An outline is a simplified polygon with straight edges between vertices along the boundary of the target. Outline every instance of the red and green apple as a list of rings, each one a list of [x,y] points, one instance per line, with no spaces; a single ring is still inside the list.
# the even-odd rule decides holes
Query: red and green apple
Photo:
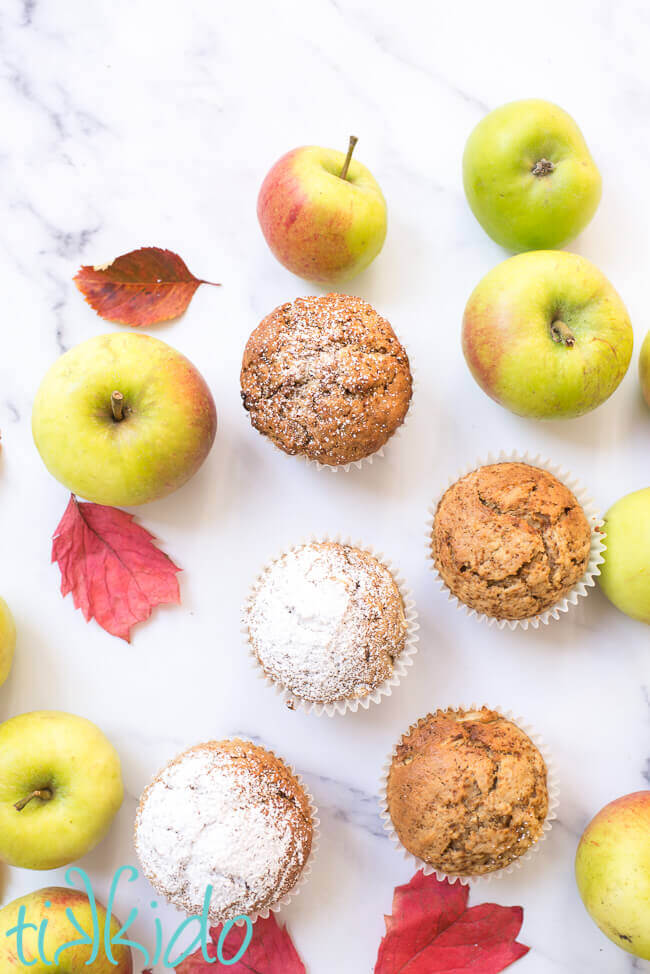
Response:
[[[217,423],[215,405],[207,384],[193,364],[182,354],[164,342],[144,334],[116,332],[91,338],[68,351],[53,364],[38,390],[32,413],[33,439],[49,472],[71,491],[91,501],[111,506],[139,505],[165,496],[183,485],[199,469],[213,444]]]
[[[266,242],[279,262],[299,277],[325,285],[336,285],[353,277],[366,268],[380,252],[386,235],[387,220],[385,200],[379,186],[367,168],[350,156],[356,140],[352,137],[347,155],[337,150],[311,146],[294,149],[277,161],[265,178],[259,193],[257,208],[258,217]]]

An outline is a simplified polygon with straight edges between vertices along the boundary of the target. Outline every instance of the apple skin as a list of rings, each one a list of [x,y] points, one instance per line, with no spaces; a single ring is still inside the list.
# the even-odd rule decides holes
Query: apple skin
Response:
[[[633,333],[627,311],[619,295],[601,272],[583,257],[562,251],[533,251],[509,258],[492,269],[476,287],[465,309],[462,330],[462,346],[467,363],[476,381],[491,398],[519,416],[535,418],[573,418],[588,412],[606,400],[615,390],[626,373],[632,353]],[[573,345],[554,340],[551,328],[559,320],[569,327],[575,341]]]
[[[608,938],[624,950],[646,960],[650,960],[650,791],[640,791],[620,798],[605,806],[595,817],[584,832],[577,851],[575,868],[577,885],[586,908],[594,921]]]
[[[16,642],[16,628],[12,614],[6,602],[0,596],[0,686],[5,683],[8,677],[12,666]]]
[[[516,252],[559,247],[576,237],[592,219],[601,199],[601,177],[580,131],[573,119],[559,107],[543,100],[529,99],[502,105],[483,118],[468,137],[463,158],[463,178],[466,196],[473,213],[487,234],[503,247]],[[553,171],[536,176],[532,170],[541,159],[553,165]]]
[[[17,950],[16,935],[6,936],[7,932],[16,926],[20,907],[26,906],[25,923],[32,923],[39,927],[44,917],[48,919],[43,945],[45,959],[52,961],[57,949],[64,944],[81,938],[79,934],[64,912],[69,908],[83,930],[92,938],[93,934],[92,912],[87,896],[80,891],[62,887],[48,887],[31,893],[11,902],[0,910],[0,970],[13,974],[97,974],[133,974],[134,967],[130,947],[119,945],[112,947],[113,958],[118,964],[111,964],[103,948],[103,937],[106,924],[106,909],[96,901],[101,941],[96,961],[86,964],[92,954],[94,947],[83,945],[68,948],[61,954],[58,965],[44,964],[41,960],[38,943],[38,932],[27,928],[23,935],[23,959],[31,963],[21,964]],[[113,936],[122,928],[120,922],[112,916],[110,929]]]
[[[646,336],[641,349],[639,364],[639,374],[641,386],[646,403],[650,406],[650,331]]]
[[[387,224],[386,204],[380,188],[369,171],[353,157],[345,180],[339,177],[346,155],[336,150],[307,146],[290,151],[277,162],[268,173],[260,189],[257,206],[258,219],[267,244],[279,262],[299,277],[325,285],[338,284],[355,276],[367,267],[379,253],[385,240]]]
[[[124,799],[119,756],[102,732],[88,720],[71,714],[53,711],[41,711],[24,714],[10,719],[0,725],[0,860],[14,866],[37,870],[55,869],[75,861],[94,848],[107,832]],[[50,801],[34,797],[20,812],[13,806],[34,791],[49,788],[54,793]]]
[[[203,463],[214,441],[217,423],[215,405],[209,389],[199,372],[183,355],[164,342],[143,334],[117,332],[94,337],[70,349],[53,364],[38,390],[32,413],[32,430],[35,443],[48,470],[72,492],[97,503],[113,506],[139,505],[166,496],[186,482]],[[112,391],[123,393],[126,418],[116,423],[111,408]]]
[[[605,544],[604,561],[598,581],[603,592],[618,609],[632,618],[650,625],[650,563],[648,559],[650,548],[650,487],[626,495],[614,504],[605,515]]]

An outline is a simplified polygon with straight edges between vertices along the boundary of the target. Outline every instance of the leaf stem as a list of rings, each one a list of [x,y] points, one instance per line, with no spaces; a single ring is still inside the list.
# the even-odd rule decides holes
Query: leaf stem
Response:
[[[354,149],[358,141],[357,137],[352,134],[349,138],[349,144],[346,157],[343,164],[340,174],[340,178],[344,180],[347,178],[348,172]]]
[[[50,801],[53,797],[53,791],[49,788],[35,790],[29,795],[17,802],[14,806],[17,811],[22,811],[34,798],[38,798],[44,801]]]

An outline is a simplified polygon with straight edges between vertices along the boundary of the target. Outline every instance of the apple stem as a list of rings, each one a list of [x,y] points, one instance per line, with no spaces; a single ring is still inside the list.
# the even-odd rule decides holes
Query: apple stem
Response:
[[[568,326],[563,322],[558,320],[551,323],[551,335],[553,340],[557,343],[562,343],[568,347],[574,347],[576,339],[574,335]]]
[[[536,162],[531,171],[533,175],[540,177],[548,175],[554,171],[555,166],[553,162],[545,158],[542,158]]]
[[[114,391],[111,395],[111,406],[113,417],[116,422],[122,421],[124,417],[124,395],[118,391]]]
[[[52,799],[53,795],[52,791],[48,787],[43,789],[35,790],[28,796],[13,805],[17,811],[22,811],[32,799],[39,798],[44,801],[48,801]]]
[[[343,164],[340,175],[341,179],[346,180],[354,149],[358,141],[357,137],[352,134],[349,138],[349,144],[346,157]]]

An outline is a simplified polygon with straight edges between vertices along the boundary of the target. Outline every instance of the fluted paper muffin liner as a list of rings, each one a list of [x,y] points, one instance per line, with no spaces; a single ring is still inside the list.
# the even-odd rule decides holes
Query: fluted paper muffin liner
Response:
[[[495,625],[500,629],[509,628],[513,630],[519,628],[526,630],[530,627],[536,629],[542,624],[546,625],[552,620],[556,620],[581,598],[589,595],[589,589],[595,587],[595,579],[600,573],[600,565],[605,561],[602,553],[606,547],[603,541],[605,536],[603,519],[586,491],[571,474],[539,455],[532,457],[527,453],[501,451],[496,456],[490,452],[485,459],[480,459],[465,468],[452,478],[445,488],[428,508],[426,544],[426,554],[440,587],[448,593],[448,600],[455,603],[457,609],[463,609],[470,617],[474,616],[491,626]],[[484,466],[509,462],[524,463],[549,472],[572,491],[583,510],[591,529],[590,554],[585,572],[580,580],[560,599],[553,605],[539,614],[523,619],[499,619],[472,608],[460,600],[447,586],[436,566],[433,554],[432,535],[435,516],[439,504],[447,489],[464,476]]]
[[[541,836],[525,853],[506,866],[488,873],[475,876],[469,875],[450,874],[436,868],[408,851],[401,842],[394,828],[388,806],[387,792],[388,778],[393,759],[396,755],[399,744],[426,716],[413,723],[399,739],[387,757],[383,765],[379,791],[380,815],[386,831],[392,843],[402,852],[405,859],[412,862],[416,869],[422,869],[425,875],[435,874],[440,881],[446,879],[452,883],[459,881],[464,885],[489,882],[510,874],[519,869],[536,854],[552,829],[552,823],[557,817],[556,810],[559,804],[559,782],[552,757],[542,737],[526,722],[509,711],[498,706],[470,704],[437,709],[443,712],[474,711],[485,707],[496,712],[514,724],[527,735],[540,752],[545,763],[547,771],[548,809]]]
[[[308,881],[320,843],[320,820],[318,816],[318,810],[311,792],[298,772],[282,758],[277,756],[274,751],[243,735],[235,735],[239,740],[259,747],[263,747],[265,751],[282,764],[296,780],[304,792],[308,802],[312,826],[312,840],[309,855],[294,886],[278,900],[261,910],[246,915],[254,924],[259,918],[266,919],[272,913],[277,913],[287,906],[300,892],[303,887]],[[136,826],[138,819],[141,796],[136,814]],[[165,765],[152,780],[152,783],[164,769]],[[244,921],[237,921],[237,925],[243,925]]]
[[[391,562],[368,546],[340,536],[326,536],[319,537],[313,536],[283,550],[277,557],[266,563],[257,576],[242,609],[242,632],[246,642],[248,651],[258,676],[281,697],[287,707],[292,710],[301,709],[305,712],[331,717],[357,711],[361,707],[368,710],[370,703],[379,703],[383,697],[390,696],[412,665],[417,651],[419,625],[415,602],[401,575],[396,572]],[[406,624],[406,638],[403,650],[394,660],[392,674],[367,695],[357,698],[348,698],[326,703],[318,703],[298,697],[267,673],[260,662],[251,641],[247,621],[248,611],[268,570],[286,554],[312,543],[324,543],[328,542],[351,546],[374,557],[389,573],[397,586],[403,605]]]

